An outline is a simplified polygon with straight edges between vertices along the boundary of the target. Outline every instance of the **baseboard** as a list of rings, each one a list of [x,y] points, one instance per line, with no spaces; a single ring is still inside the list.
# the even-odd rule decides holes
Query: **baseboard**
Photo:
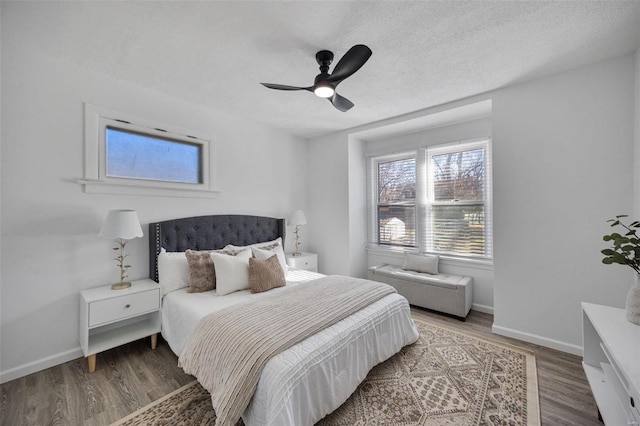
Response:
[[[6,371],[0,372],[0,383],[5,383],[12,380],[17,379],[42,370],[79,358],[84,356],[80,347],[78,347],[67,351],[52,355],[48,357],[15,367]]]
[[[529,333],[494,325],[492,327],[492,332],[500,335],[513,338],[546,347],[568,353],[579,356],[582,356],[583,352],[583,348],[579,346]]]
[[[477,311],[485,313],[492,314],[493,316],[494,310],[492,306],[490,306],[482,305],[474,303],[473,302],[471,309]]]

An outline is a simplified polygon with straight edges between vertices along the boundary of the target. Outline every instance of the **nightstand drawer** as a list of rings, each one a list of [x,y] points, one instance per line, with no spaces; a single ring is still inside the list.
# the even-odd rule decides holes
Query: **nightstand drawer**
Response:
[[[89,306],[89,327],[115,321],[159,309],[159,289],[134,294],[126,295],[104,300],[92,302]]]
[[[287,255],[287,265],[292,268],[313,271],[317,271],[318,262],[317,258],[317,254],[311,253],[303,253],[299,256]]]

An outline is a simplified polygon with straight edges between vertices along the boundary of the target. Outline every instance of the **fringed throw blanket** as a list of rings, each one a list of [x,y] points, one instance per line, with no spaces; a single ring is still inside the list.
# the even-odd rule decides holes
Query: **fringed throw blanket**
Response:
[[[269,359],[286,349],[323,329],[332,325],[396,290],[385,284],[361,279],[339,276],[328,276],[303,285],[287,288],[253,302],[234,306],[210,314],[203,318],[188,339],[179,359],[179,364],[187,374],[193,374],[211,395],[217,426],[234,425],[247,407],[256,388],[262,369]]]

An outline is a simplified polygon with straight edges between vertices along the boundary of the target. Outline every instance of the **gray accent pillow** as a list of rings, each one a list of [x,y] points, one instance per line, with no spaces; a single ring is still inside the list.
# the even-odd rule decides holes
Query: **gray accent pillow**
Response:
[[[285,286],[286,282],[284,272],[276,255],[275,254],[263,261],[253,257],[249,259],[249,272],[250,288],[252,293],[263,292],[275,288]]]

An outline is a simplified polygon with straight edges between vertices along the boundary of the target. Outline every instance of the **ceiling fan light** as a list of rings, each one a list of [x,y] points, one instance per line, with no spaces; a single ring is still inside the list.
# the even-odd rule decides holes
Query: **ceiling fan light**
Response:
[[[334,88],[331,86],[327,84],[323,85],[317,85],[314,89],[314,94],[319,97],[325,98],[329,98],[333,96],[335,92]]]

